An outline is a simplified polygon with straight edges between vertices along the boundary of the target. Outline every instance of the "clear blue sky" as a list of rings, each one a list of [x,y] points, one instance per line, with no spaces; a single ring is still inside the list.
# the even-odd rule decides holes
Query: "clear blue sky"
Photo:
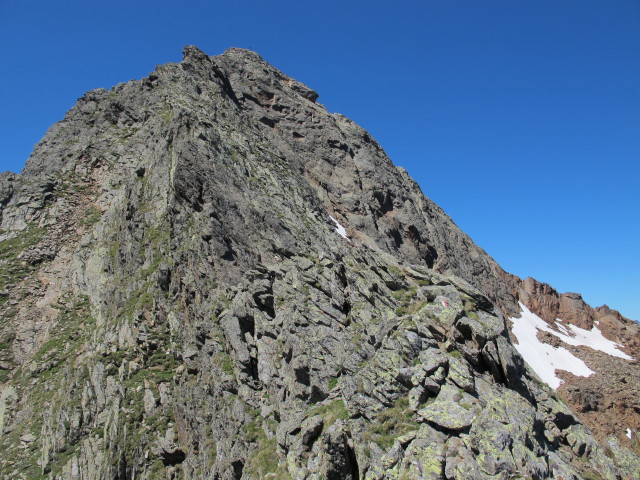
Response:
[[[256,50],[269,62],[318,91],[329,111],[343,113],[370,131],[396,164],[404,166],[429,196],[444,209],[456,223],[508,271],[550,283],[560,291],[578,291],[594,306],[605,303],[633,319],[640,319],[640,8],[638,0],[467,0],[306,2],[302,1],[88,1],[0,0],[0,102],[0,170],[20,171],[33,146],[45,132],[87,90],[145,76],[157,64],[180,61],[182,45],[194,44],[212,56],[232,45]]]

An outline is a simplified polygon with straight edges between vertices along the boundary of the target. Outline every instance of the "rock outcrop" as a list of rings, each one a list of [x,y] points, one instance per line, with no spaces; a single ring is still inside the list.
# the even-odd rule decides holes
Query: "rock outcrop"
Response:
[[[571,321],[586,328],[598,321],[636,356],[638,332],[630,322],[605,308],[593,311],[573,295],[558,296],[545,286],[507,274],[457,227],[383,151],[368,133],[343,116],[326,112],[314,91],[281,73],[252,52],[235,48],[213,58],[193,47],[185,47],[183,62],[159,66],[146,78],[86,93],[37,146],[21,174],[0,174],[0,438],[2,478],[97,479],[205,478],[210,479],[381,479],[635,478],[639,465],[637,437],[593,435],[588,413],[606,408],[598,396],[569,383],[557,393],[538,380],[513,345],[506,318],[519,312],[518,300],[542,316],[572,315]],[[629,384],[638,374],[634,362],[618,359]],[[625,422],[637,421],[638,407],[614,405],[626,412]],[[586,407],[575,414],[563,401]]]

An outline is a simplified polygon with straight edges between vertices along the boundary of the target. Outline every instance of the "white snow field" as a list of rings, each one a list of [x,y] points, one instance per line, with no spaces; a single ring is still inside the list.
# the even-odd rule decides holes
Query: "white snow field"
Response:
[[[541,342],[537,339],[538,329],[556,336],[568,345],[588,347],[622,359],[633,360],[633,358],[618,349],[619,345],[603,336],[601,331],[594,325],[590,331],[570,324],[565,326],[560,319],[556,319],[556,325],[560,332],[551,329],[547,323],[529,310],[526,306],[519,302],[521,310],[521,318],[509,318],[513,323],[512,331],[518,340],[518,344],[514,345],[526,361],[540,377],[543,381],[556,390],[562,382],[555,374],[556,369],[564,370],[579,376],[589,376],[595,372],[588,368],[584,362],[562,347],[556,348]]]
[[[544,382],[554,389],[558,388],[563,381],[554,374],[556,370],[565,370],[575,375],[588,377],[595,372],[588,368],[584,362],[562,347],[557,348],[539,341],[537,337],[538,330],[547,331],[551,330],[545,322],[519,302],[522,313],[520,318],[509,318],[513,323],[512,331],[518,342],[514,346],[539,377]]]
[[[618,344],[604,337],[599,329],[594,325],[591,330],[583,329],[574,325],[568,324],[571,333],[560,322],[563,320],[557,319],[556,324],[565,335],[561,334],[550,329],[546,330],[550,333],[554,334],[567,344],[577,346],[585,346],[608,354],[617,357],[628,360],[634,360],[633,358],[618,349]]]

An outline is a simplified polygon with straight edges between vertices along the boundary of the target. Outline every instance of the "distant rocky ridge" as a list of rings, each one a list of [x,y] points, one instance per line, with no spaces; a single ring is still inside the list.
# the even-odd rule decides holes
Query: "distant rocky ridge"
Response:
[[[640,469],[638,384],[639,326],[604,307],[593,310],[576,294],[558,294],[550,286],[507,274],[424,195],[403,169],[395,167],[368,133],[343,116],[326,112],[314,91],[276,70],[254,53],[236,48],[211,58],[194,47],[185,47],[183,62],[158,66],[147,78],[89,92],[39,142],[21,174],[0,174],[0,445],[5,454],[0,460],[2,478],[44,478],[379,479],[636,478]],[[583,346],[565,346],[597,373],[585,378],[557,371],[564,381],[556,393],[537,378],[514,347],[509,328],[521,311],[518,301],[557,330],[556,318],[589,331],[594,325],[634,360],[620,358]],[[560,337],[543,331],[537,337],[561,347]]]
[[[637,445],[637,432],[629,436],[627,431],[640,432],[640,371],[636,362],[640,357],[640,325],[624,317],[605,306],[594,309],[585,303],[579,294],[571,293],[560,294],[548,285],[537,282],[528,277],[522,283],[517,295],[520,300],[556,330],[556,319],[561,319],[565,325],[573,325],[586,330],[595,329],[620,346],[620,350],[633,359],[631,362],[614,356],[602,353],[596,349],[582,346],[573,347],[548,335],[546,341],[558,347],[566,348],[586,362],[595,373],[589,377],[579,377],[559,370],[564,382],[558,391],[562,399],[569,404],[581,420],[591,429],[603,443],[611,436],[629,446]]]

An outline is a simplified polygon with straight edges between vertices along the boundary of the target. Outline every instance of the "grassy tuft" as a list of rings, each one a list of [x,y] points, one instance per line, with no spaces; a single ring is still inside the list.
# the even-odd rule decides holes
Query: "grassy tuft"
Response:
[[[387,450],[392,447],[396,438],[406,434],[419,428],[419,424],[413,420],[413,413],[409,408],[409,404],[408,397],[401,397],[396,401],[392,407],[380,411],[376,416],[376,421],[371,423],[366,431],[363,433],[362,437],[365,442],[374,441],[380,447]]]
[[[323,431],[330,427],[336,420],[349,418],[349,413],[342,399],[337,399],[332,401],[322,404],[316,406],[310,411],[310,415],[319,415],[323,417]]]

